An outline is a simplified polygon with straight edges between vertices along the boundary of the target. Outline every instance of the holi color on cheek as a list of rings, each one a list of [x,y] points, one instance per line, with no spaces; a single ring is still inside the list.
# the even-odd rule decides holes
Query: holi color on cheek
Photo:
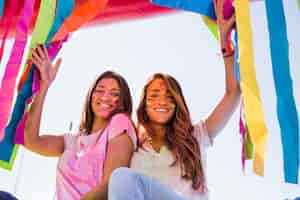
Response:
[[[174,114],[176,105],[173,97],[169,91],[166,84],[165,84],[164,80],[160,79],[155,79],[155,80],[151,82],[147,89],[146,94],[146,110],[147,114],[152,122],[163,124],[167,123],[171,119]]]

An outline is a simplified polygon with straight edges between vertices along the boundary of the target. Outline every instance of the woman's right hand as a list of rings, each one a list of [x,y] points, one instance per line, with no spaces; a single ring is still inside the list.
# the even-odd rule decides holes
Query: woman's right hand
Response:
[[[40,76],[40,86],[41,88],[48,89],[55,78],[61,63],[61,58],[60,58],[56,61],[54,65],[52,65],[51,61],[48,54],[46,47],[43,45],[38,45],[32,52],[32,61],[35,65],[39,72]]]

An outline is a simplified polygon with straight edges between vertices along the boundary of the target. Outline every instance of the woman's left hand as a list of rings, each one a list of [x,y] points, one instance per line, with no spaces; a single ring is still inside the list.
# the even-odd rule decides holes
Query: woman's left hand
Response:
[[[234,12],[233,14],[230,18],[226,20],[224,17],[224,1],[226,0],[213,0],[215,12],[217,17],[217,23],[219,30],[221,46],[228,45],[229,42],[231,42],[231,33],[235,23],[235,16]]]

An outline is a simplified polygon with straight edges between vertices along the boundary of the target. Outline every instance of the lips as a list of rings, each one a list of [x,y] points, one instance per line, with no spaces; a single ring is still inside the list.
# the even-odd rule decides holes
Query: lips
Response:
[[[166,113],[170,111],[170,109],[166,108],[154,108],[152,109],[156,112]]]
[[[112,108],[112,105],[107,103],[96,102],[97,107],[101,108],[102,109],[108,109]]]

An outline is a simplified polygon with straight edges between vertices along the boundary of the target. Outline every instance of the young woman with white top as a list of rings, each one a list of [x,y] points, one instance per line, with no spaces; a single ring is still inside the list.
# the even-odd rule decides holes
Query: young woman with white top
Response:
[[[154,74],[144,87],[143,94],[137,112],[138,121],[137,126],[139,141],[139,148],[133,155],[131,162],[131,168],[121,168],[114,171],[109,182],[109,200],[204,200],[208,199],[208,193],[207,182],[205,173],[206,159],[206,148],[211,145],[215,137],[225,125],[236,108],[239,101],[240,93],[240,87],[234,76],[234,50],[232,47],[231,34],[235,21],[234,15],[228,20],[223,19],[223,4],[224,0],[219,0],[214,2],[218,25],[220,33],[220,43],[224,59],[225,69],[225,93],[223,97],[208,117],[195,124],[192,124],[189,110],[185,101],[182,90],[177,80],[169,75],[160,73]]]

